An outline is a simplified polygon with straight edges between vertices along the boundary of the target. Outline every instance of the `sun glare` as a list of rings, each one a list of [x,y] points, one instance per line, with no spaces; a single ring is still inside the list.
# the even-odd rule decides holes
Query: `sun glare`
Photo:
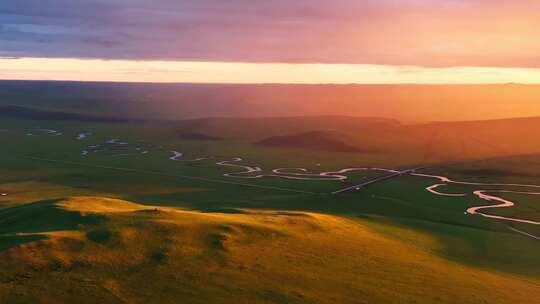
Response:
[[[211,62],[177,61],[144,61],[81,59],[47,58],[2,58],[0,62],[0,78],[15,80],[59,80],[92,81],[143,82],[180,82],[203,83],[358,83],[370,84],[391,83],[459,84],[466,83],[474,84],[497,83],[540,83],[540,69],[528,68],[460,67],[434,68],[428,67],[349,64],[305,64],[259,63]]]

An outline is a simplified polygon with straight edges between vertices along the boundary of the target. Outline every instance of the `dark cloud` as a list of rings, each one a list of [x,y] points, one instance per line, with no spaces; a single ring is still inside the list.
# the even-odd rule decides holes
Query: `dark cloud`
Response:
[[[385,0],[295,0],[154,0],[2,0],[0,4],[0,56],[68,57],[85,58],[230,61],[249,62],[367,63],[372,64],[405,64],[430,66],[463,65],[524,66],[536,65],[540,42],[515,38],[540,33],[539,14],[532,9],[540,6],[533,1],[526,0],[508,7],[503,0],[413,0],[407,1]],[[524,26],[499,29],[500,20],[507,26],[520,21]],[[498,43],[511,43],[512,48],[524,50],[508,54],[508,49]],[[504,10],[506,16],[498,16]]]

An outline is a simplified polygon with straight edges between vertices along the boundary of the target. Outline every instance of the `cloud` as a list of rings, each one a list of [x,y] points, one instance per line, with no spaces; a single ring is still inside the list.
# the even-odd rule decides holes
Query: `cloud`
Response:
[[[384,0],[332,0],[273,0],[196,0],[47,0],[6,0],[0,2],[0,56],[59,57],[145,60],[174,60],[309,63],[354,63],[433,66],[537,66],[540,52],[540,40],[530,38],[540,36],[540,3],[528,0],[510,2],[499,0],[412,0],[406,1]]]

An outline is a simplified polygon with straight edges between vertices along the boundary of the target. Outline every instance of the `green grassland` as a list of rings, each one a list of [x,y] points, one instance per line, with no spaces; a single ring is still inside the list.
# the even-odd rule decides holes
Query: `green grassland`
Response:
[[[534,302],[539,296],[536,280],[465,266],[460,263],[433,255],[430,251],[439,247],[440,243],[428,234],[378,221],[365,219],[352,221],[345,218],[306,212],[264,211],[251,209],[233,214],[221,213],[204,213],[144,205],[96,197],[75,197],[70,199],[40,202],[19,207],[2,215],[16,221],[32,215],[35,224],[23,230],[31,237],[37,232],[47,239],[14,247],[2,253],[1,266],[0,301],[12,303],[42,302],[121,303],[175,303],[179,301],[193,303],[227,303],[238,301],[249,303],[401,303],[405,302],[428,303],[479,303]],[[3,222],[4,229],[18,231],[22,228]],[[57,220],[50,225],[51,217]]]
[[[540,246],[537,240],[512,232],[509,226],[537,235],[540,231],[530,225],[512,224],[464,214],[468,207],[486,203],[474,197],[437,197],[424,190],[437,180],[404,176],[368,186],[360,191],[335,195],[328,193],[372,177],[372,173],[352,173],[350,184],[334,181],[296,181],[273,178],[251,179],[233,179],[222,176],[237,169],[215,165],[215,160],[190,163],[169,161],[170,150],[185,152],[185,158],[215,155],[243,157],[243,163],[262,167],[266,173],[276,168],[299,167],[318,172],[353,166],[379,166],[394,169],[405,169],[420,165],[424,156],[412,153],[340,153],[259,147],[249,140],[188,141],[178,137],[176,129],[164,124],[134,123],[87,123],[13,120],[1,119],[0,124],[0,158],[0,192],[9,194],[0,198],[0,262],[5,270],[0,276],[0,302],[13,303],[103,302],[174,303],[183,300],[192,303],[229,303],[236,300],[247,303],[435,303],[534,303],[540,300]],[[539,184],[540,156],[529,155],[435,165],[423,170],[464,180]],[[516,207],[490,211],[494,214],[520,216],[538,220],[538,204],[534,197],[508,195],[520,203]],[[102,143],[115,137],[129,143],[122,151],[103,151],[84,156],[80,152],[89,145]],[[63,131],[63,136],[26,136],[27,131],[39,127]],[[458,193],[470,191],[470,186],[448,186],[445,191]],[[94,134],[84,141],[74,139],[84,130]],[[144,155],[134,150],[135,146],[148,148],[151,152]]]

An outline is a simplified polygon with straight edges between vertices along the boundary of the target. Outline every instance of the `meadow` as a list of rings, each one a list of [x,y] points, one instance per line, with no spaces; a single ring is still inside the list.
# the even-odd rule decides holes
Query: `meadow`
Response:
[[[240,169],[215,164],[222,157],[242,157],[242,164],[261,168],[262,174],[271,174],[274,168],[306,168],[313,172],[331,171],[354,166],[383,166],[388,169],[403,170],[423,165],[423,156],[404,153],[345,153],[262,147],[254,144],[252,139],[184,140],[171,125],[136,122],[99,123],[1,119],[0,124],[0,193],[7,194],[0,197],[0,253],[3,272],[0,276],[0,302],[12,303],[74,301],[85,303],[105,302],[174,303],[179,299],[195,303],[229,303],[237,298],[246,303],[400,303],[405,302],[428,303],[533,303],[540,299],[540,248],[537,240],[515,232],[511,228],[535,235],[540,234],[536,226],[495,220],[463,213],[468,207],[485,204],[476,197],[437,197],[425,190],[437,180],[406,175],[370,185],[358,191],[336,194],[330,192],[380,176],[378,172],[357,172],[349,174],[346,182],[335,180],[294,180],[272,177],[246,179],[223,176]],[[421,172],[440,174],[461,180],[540,184],[538,154],[488,159],[430,163]],[[489,213],[539,220],[535,198],[509,194],[520,203],[513,208],[493,209]],[[172,161],[172,151],[181,151],[186,160],[209,155],[219,157],[195,162]],[[471,186],[449,185],[445,192],[471,191]],[[107,147],[85,155],[81,152],[98,144]],[[56,130],[62,135],[35,132],[41,128]],[[86,139],[76,139],[82,132],[92,132]],[[129,144],[106,144],[113,139]]]

